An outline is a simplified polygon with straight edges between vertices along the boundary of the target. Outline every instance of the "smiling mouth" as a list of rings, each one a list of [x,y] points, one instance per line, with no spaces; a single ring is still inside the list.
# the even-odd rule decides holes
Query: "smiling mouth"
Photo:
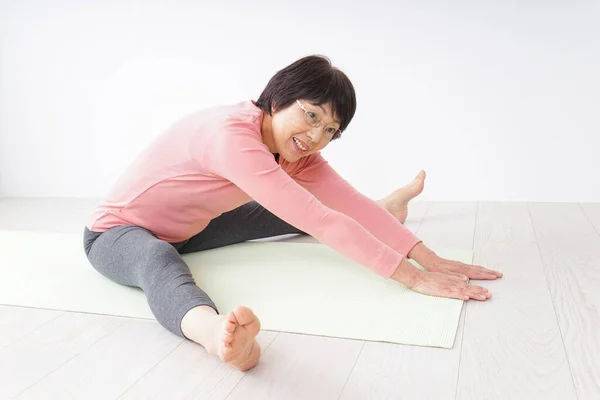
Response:
[[[301,141],[294,137],[293,136],[293,141],[297,147],[299,149],[303,152],[305,152],[309,150],[309,148],[304,145]]]

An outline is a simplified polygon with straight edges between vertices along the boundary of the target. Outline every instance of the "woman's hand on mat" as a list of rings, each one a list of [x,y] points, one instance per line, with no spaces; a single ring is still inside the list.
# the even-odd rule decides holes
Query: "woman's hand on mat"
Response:
[[[478,265],[470,265],[457,261],[445,259],[440,257],[436,257],[425,265],[422,264],[425,269],[430,272],[439,272],[458,277],[465,281],[468,279],[489,280],[494,280],[503,276],[502,272],[487,269]]]
[[[470,284],[467,279],[462,278],[450,275],[444,272],[424,271],[414,266],[407,258],[403,258],[399,265],[390,278],[419,293],[443,297],[456,298],[464,300],[471,298],[482,300],[487,300],[491,295],[488,290],[480,286]]]
[[[440,272],[419,271],[417,277],[412,285],[408,287],[412,290],[419,293],[436,296],[466,300],[471,298],[484,301],[490,298],[491,296],[487,289],[477,285],[473,285],[463,279]]]
[[[504,276],[501,272],[490,270],[478,265],[469,265],[457,261],[445,259],[438,256],[421,241],[411,249],[408,254],[409,258],[413,259],[429,272],[439,272],[458,277],[464,280],[472,279],[493,280]]]

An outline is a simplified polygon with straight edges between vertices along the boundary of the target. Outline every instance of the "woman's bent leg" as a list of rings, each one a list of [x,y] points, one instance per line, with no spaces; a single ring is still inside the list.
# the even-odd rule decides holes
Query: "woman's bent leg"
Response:
[[[212,220],[204,230],[185,242],[176,246],[181,254],[217,248],[250,240],[260,239],[288,234],[305,234],[304,232],[282,220],[256,202],[252,201],[222,215]]]

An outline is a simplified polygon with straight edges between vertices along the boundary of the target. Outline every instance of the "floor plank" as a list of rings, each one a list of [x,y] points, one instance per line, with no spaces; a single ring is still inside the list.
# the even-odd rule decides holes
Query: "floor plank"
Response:
[[[167,398],[171,400],[182,399],[224,399],[245,375],[245,373],[224,364],[216,357],[208,354],[202,346],[190,341],[183,341],[178,347],[121,395],[119,399],[132,399]],[[278,333],[277,332],[261,331],[257,337],[263,353],[264,353]]]
[[[6,305],[0,305],[0,348],[8,345],[63,314],[62,311],[39,309]]]
[[[577,204],[557,203],[530,203],[529,208],[545,271],[557,316],[576,390],[580,400],[595,399],[600,398],[600,326],[600,237],[581,207]]]
[[[226,399],[230,400],[243,399],[277,400],[282,399],[290,400],[319,399],[337,399],[364,343],[363,341],[331,338],[285,333],[280,333],[266,351],[258,365],[247,373]]]
[[[398,398],[415,399],[455,399],[457,375],[460,356],[466,303],[464,303],[454,348],[450,349],[432,348],[372,342],[366,343],[339,400],[364,399],[394,399]],[[472,246],[477,207],[477,203],[428,203],[424,217],[416,233],[428,247],[451,247],[470,250]]]
[[[364,347],[339,400],[361,400],[365,399],[374,400],[403,399],[434,399],[439,400],[455,398],[456,376],[460,352],[460,343],[463,331],[465,313],[463,312],[460,319],[455,347],[450,349],[401,345],[386,343],[366,342]]]
[[[18,399],[63,398],[109,399],[116,398],[177,347],[184,340],[165,329],[155,321],[138,319],[129,319],[110,334],[103,337],[91,346],[82,351],[59,368],[48,375],[17,397]],[[88,314],[80,314],[84,319]],[[96,321],[99,316],[94,316]]]
[[[600,203],[579,203],[587,217],[595,228],[596,232],[600,233]]]
[[[80,353],[87,349],[122,325],[127,320],[122,318],[77,313],[63,312],[57,318],[53,318],[49,321],[20,339],[0,349],[0,398],[11,398],[35,385],[70,361]],[[20,312],[24,316],[32,314],[21,307],[15,307],[15,312]],[[86,365],[84,369],[91,368]]]
[[[577,399],[551,298],[526,203],[479,203],[474,252],[474,263],[504,272],[504,277],[494,281],[473,281],[489,289],[493,297],[485,302],[470,301],[465,322],[457,395],[457,399]]]
[[[477,206],[477,202],[429,202],[427,211],[419,228],[417,234],[429,248],[442,247],[446,247],[457,249],[472,250],[474,234]]]

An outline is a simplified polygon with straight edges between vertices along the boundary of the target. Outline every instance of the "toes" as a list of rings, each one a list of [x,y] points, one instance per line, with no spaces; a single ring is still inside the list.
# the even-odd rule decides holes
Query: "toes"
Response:
[[[237,319],[236,314],[232,311],[227,314],[227,318],[228,322],[235,324],[239,324],[239,320]]]
[[[235,332],[237,324],[232,322],[228,320],[225,325],[225,330],[227,333],[232,334]]]
[[[253,312],[249,308],[241,306],[239,306],[234,309],[233,313],[236,317],[237,321],[240,325],[246,325],[254,321],[256,318]]]
[[[415,178],[414,177],[413,184],[418,185],[422,184],[424,181],[426,177],[426,174],[424,170],[421,170]]]
[[[417,196],[421,193],[424,188],[424,182],[426,175],[424,170],[421,170],[417,176],[413,181],[410,186],[411,196],[409,200]]]
[[[222,338],[222,340],[225,345],[229,345],[231,344],[233,340],[233,336],[228,334],[224,334]]]
[[[239,306],[234,309],[234,312],[239,325],[243,327],[248,335],[255,336],[260,332],[261,326],[260,320],[259,320],[250,308]]]

